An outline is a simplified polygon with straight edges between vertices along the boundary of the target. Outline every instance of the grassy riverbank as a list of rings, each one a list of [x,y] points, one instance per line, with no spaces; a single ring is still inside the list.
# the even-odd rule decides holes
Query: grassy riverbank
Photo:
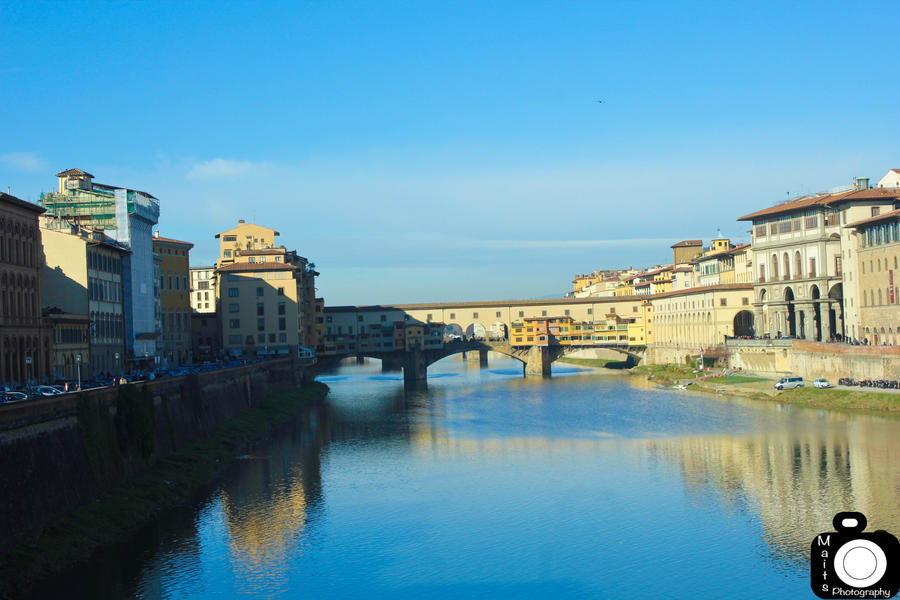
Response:
[[[900,414],[900,394],[884,391],[854,388],[840,388],[818,389],[811,386],[778,392],[774,388],[774,379],[741,375],[727,375],[699,380],[700,374],[694,373],[692,368],[686,366],[670,365],[642,365],[631,370],[632,375],[647,377],[661,385],[672,385],[677,383],[691,381],[690,390],[698,392],[736,396],[762,401],[770,401],[822,409]]]
[[[265,437],[278,424],[288,421],[302,406],[322,400],[327,393],[327,386],[318,382],[299,388],[270,394],[259,406],[245,411],[222,424],[213,435],[192,443],[181,450],[162,459],[146,472],[113,489],[93,502],[79,507],[57,524],[48,528],[36,539],[11,551],[0,559],[0,597],[14,597],[17,589],[70,567],[87,558],[99,547],[114,543],[151,521],[158,512],[182,502],[201,486],[211,481],[233,458],[235,451],[251,441]]]

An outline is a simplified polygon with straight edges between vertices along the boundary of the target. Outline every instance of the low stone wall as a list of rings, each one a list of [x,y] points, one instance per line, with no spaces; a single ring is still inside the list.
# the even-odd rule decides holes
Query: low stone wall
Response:
[[[729,344],[728,366],[763,375],[778,376],[790,374],[802,376],[807,379],[827,378],[834,384],[840,377],[851,377],[855,379],[900,379],[900,348],[881,346],[855,346],[809,342],[801,340],[792,340],[788,346],[786,340],[774,340],[768,343],[762,340],[756,340],[757,344]]]
[[[141,471],[172,452],[213,432],[220,424],[249,407],[258,405],[270,392],[299,386],[312,372],[293,359],[282,359],[247,366],[61,396],[0,407],[0,531],[4,548],[9,548],[33,535],[75,507]]]

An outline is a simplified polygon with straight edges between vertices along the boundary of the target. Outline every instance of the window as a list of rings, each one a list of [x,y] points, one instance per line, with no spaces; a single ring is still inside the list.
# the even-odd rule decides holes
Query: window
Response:
[[[450,317],[448,317],[452,320],[453,320],[457,317],[455,317],[455,313],[450,313]],[[382,321],[384,321],[384,317],[382,317]]]
[[[332,323],[333,321],[333,317],[329,315],[325,319],[327,323]],[[382,321],[385,321],[384,316],[382,316]]]
[[[478,317],[479,319],[479,313],[477,312],[473,312],[473,318],[477,319]]]
[[[278,329],[281,330],[285,330],[286,328],[286,318],[282,317],[280,317],[278,323]]]
[[[749,305],[749,298],[747,297],[743,297],[742,300],[742,305]]]
[[[229,312],[231,313],[235,313],[239,312],[241,306],[237,303],[232,303],[230,304],[229,305]]]
[[[609,311],[611,314],[615,314],[616,312],[616,311],[615,307],[611,307],[609,310]]]
[[[809,260],[809,277],[813,278],[817,276],[816,273],[816,260],[813,256]],[[840,257],[835,257],[838,258]]]
[[[564,311],[564,315],[569,316],[570,314],[570,309],[565,309]],[[499,314],[498,315],[499,317]]]
[[[380,315],[380,321],[382,322],[386,322],[386,315]],[[451,318],[453,318],[453,316],[451,313]],[[328,319],[330,323],[330,316]]]
[[[280,333],[279,336],[279,342],[284,343],[288,340],[287,339],[286,333]],[[276,257],[279,258],[281,257]]]
[[[280,296],[284,296],[284,289],[283,287],[279,287],[278,289],[277,287],[277,295]]]
[[[240,320],[238,319],[231,319],[229,322],[229,327],[233,329],[237,329],[240,328]]]
[[[880,207],[871,207],[871,217],[874,217],[879,216],[880,211]]]
[[[226,242],[235,242],[237,238],[236,239],[236,235],[225,235],[227,236],[223,236],[223,241]]]
[[[230,249],[226,249],[225,251],[224,249],[224,257],[227,258],[232,258],[232,252]]]
[[[281,315],[285,315],[286,313],[286,305],[284,301],[278,303],[278,314]]]
[[[248,256],[248,263],[254,264],[256,263],[256,259],[254,256],[250,256],[249,258]]]
[[[541,316],[547,316],[547,312],[546,310],[542,310],[541,312]]]
[[[364,318],[363,315],[358,315],[357,318],[357,322],[363,322]]]
[[[637,311],[638,313],[638,306],[634,305],[636,306],[632,306],[632,312],[636,313]]]
[[[264,303],[257,303],[257,316],[261,316],[265,314],[265,307]]]
[[[266,337],[264,333],[261,333],[257,335],[257,343],[261,344],[265,343],[265,341]]]
[[[262,287],[257,287],[256,290],[256,296],[260,297],[264,295],[264,288]]]
[[[229,288],[228,291],[228,296],[231,297],[238,297],[239,295],[239,288]]]
[[[264,331],[265,329],[265,318],[261,318],[257,320],[257,325],[258,331]]]
[[[276,337],[274,333],[269,333],[271,334],[268,334],[269,339],[269,343],[274,343],[275,341],[275,337]]]
[[[720,306],[724,307],[727,306],[727,299],[725,298],[720,298]]]
[[[238,333],[238,335],[229,335],[228,338],[228,343],[231,344],[240,344],[241,342],[241,337]]]
[[[587,314],[592,314],[592,308],[588,308],[587,310]]]

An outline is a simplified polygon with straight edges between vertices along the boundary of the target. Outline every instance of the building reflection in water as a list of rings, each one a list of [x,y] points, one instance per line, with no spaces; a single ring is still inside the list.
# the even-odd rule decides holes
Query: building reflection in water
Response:
[[[263,444],[267,456],[250,454],[243,459],[233,475],[228,477],[221,491],[221,515],[227,534],[229,558],[238,589],[247,593],[279,594],[288,590],[290,564],[303,553],[305,537],[313,526],[322,505],[321,458],[329,440],[330,418],[326,405],[311,408],[296,417],[289,432],[282,432],[276,441]]]
[[[761,523],[763,538],[771,550],[773,561],[805,564],[809,545],[815,534],[832,529],[831,520],[837,512],[850,510],[862,512],[867,516],[870,530],[877,528],[900,532],[900,443],[896,423],[858,418],[834,427],[739,436],[728,435],[671,439],[648,442],[649,451],[679,463],[688,495],[701,496],[713,489],[727,506],[747,512]]]

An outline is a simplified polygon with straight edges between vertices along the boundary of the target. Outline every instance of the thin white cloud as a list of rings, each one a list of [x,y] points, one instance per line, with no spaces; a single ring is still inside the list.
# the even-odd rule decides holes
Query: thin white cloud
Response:
[[[188,171],[186,175],[187,179],[208,179],[217,178],[240,177],[258,173],[266,168],[265,163],[256,163],[249,161],[243,161],[220,158],[214,158],[214,159],[193,164]]]
[[[15,170],[24,172],[33,173],[41,172],[46,170],[46,162],[37,153],[31,152],[11,152],[0,155],[0,163]]]
[[[638,246],[650,244],[672,244],[672,237],[664,238],[637,238],[615,239],[573,240],[473,240],[470,245],[488,248],[520,249],[529,248],[580,248],[603,247]]]

